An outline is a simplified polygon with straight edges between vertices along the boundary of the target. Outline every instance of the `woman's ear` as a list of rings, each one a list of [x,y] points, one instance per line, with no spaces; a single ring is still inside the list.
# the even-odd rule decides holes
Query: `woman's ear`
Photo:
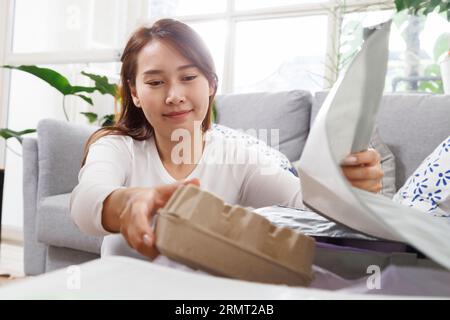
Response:
[[[209,96],[212,96],[214,94],[215,90],[214,86],[211,84],[209,84]]]
[[[128,84],[131,94],[133,102],[136,107],[140,107],[140,101],[137,95],[137,91],[135,86],[131,84],[129,80],[128,79]]]

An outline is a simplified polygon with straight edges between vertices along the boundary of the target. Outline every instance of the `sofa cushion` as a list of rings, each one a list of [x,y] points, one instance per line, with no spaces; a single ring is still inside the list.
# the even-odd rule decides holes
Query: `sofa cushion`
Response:
[[[58,247],[64,247],[99,254],[103,237],[96,237],[87,235],[81,232],[71,219],[69,211],[70,193],[58,195],[46,197],[39,203],[37,213],[37,239],[41,242]]]
[[[286,156],[277,150],[268,146],[265,142],[260,140],[253,136],[237,130],[218,124],[213,124],[212,129],[218,133],[222,135],[230,141],[235,141],[241,144],[247,148],[252,148],[257,150],[262,153],[276,165],[285,170],[289,171],[295,175],[297,175],[297,173]]]
[[[450,135],[436,147],[436,148],[420,165],[394,197],[394,200],[398,202],[436,216],[450,217]]]
[[[450,95],[414,94],[389,94],[383,96],[378,115],[377,122],[380,136],[395,156],[396,186],[397,191],[403,185],[407,177],[409,177],[420,164],[433,150],[442,140],[450,134],[450,114],[449,110],[450,102]],[[314,119],[326,96],[326,92],[317,92],[312,108],[311,117]]]
[[[38,139],[39,178],[38,187],[38,199],[45,197],[64,193],[71,192],[78,182],[78,174],[81,167],[81,163],[85,141],[99,127],[69,123],[64,121],[49,119],[44,119],[39,122],[37,127]]]
[[[299,159],[305,143],[309,130],[309,125],[312,97],[309,92],[300,90],[291,91],[271,93],[232,94],[223,96],[216,96],[217,114],[217,119],[218,123],[235,129],[241,129],[251,134],[257,134],[257,137],[286,155],[291,162]],[[271,129],[279,130],[279,141],[272,141]],[[268,131],[258,131],[265,128]]]
[[[388,95],[383,98],[378,117],[378,124],[381,138],[383,139],[395,155],[396,159],[396,181],[397,189],[401,187],[405,181],[444,138],[450,135],[450,95],[413,94],[409,95]]]

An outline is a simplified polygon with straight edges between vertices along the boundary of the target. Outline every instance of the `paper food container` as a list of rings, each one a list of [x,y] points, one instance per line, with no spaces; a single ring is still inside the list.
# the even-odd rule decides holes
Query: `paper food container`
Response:
[[[278,228],[263,217],[240,206],[230,206],[226,204],[219,198],[194,186],[189,185],[178,188],[164,208],[160,209],[156,225],[157,241],[156,246],[163,255],[194,268],[216,275],[250,281],[298,286],[307,286],[313,279],[312,265],[314,258],[315,243],[314,239],[289,228]]]

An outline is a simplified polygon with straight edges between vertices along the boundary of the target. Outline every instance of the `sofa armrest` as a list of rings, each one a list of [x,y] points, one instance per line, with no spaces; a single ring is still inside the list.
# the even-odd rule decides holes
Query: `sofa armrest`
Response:
[[[35,275],[43,273],[45,269],[46,246],[37,241],[36,227],[37,197],[38,175],[38,146],[36,138],[24,138],[22,145],[23,155],[23,203],[24,217],[23,221],[24,225],[24,272],[28,275]]]
[[[38,202],[47,197],[61,194],[70,193],[78,183],[78,174],[80,170],[85,142],[89,137],[99,127],[71,123],[64,121],[52,119],[43,119],[37,124],[38,144],[38,165],[39,169],[38,176]]]

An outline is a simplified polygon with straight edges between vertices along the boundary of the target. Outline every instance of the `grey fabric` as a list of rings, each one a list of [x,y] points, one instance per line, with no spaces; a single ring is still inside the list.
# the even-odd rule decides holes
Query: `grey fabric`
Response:
[[[37,140],[34,138],[24,138],[22,145],[23,163],[23,191],[24,229],[24,272],[28,275],[35,275],[43,273],[45,270],[45,258],[47,246],[37,241],[36,227],[36,214],[38,173],[38,149]]]
[[[395,169],[395,157],[389,148],[382,140],[380,136],[378,131],[378,127],[376,127],[370,141],[369,146],[374,149],[377,150],[380,155],[381,159],[381,167],[384,173],[384,176],[382,180],[382,189],[380,193],[387,197],[391,198],[395,195],[396,191],[396,185],[395,180],[396,176]]]
[[[381,159],[381,166],[384,172],[384,176],[382,180],[382,189],[380,193],[390,198],[392,198],[396,192],[397,188],[396,183],[396,162],[394,153],[390,149],[387,144],[383,142],[380,135],[378,125],[376,125],[374,132],[369,143],[369,146],[377,150],[380,155]],[[327,95],[327,92],[317,92],[314,99],[312,107],[311,116],[311,124],[313,125],[314,120]]]
[[[44,119],[39,122],[37,127],[38,139],[39,168],[38,193],[38,199],[48,196],[71,192],[78,182],[78,174],[80,169],[84,145],[88,138],[98,127],[92,126],[73,124],[67,122],[51,119]]]
[[[327,91],[318,91],[320,92],[316,92],[312,103],[310,122],[312,126],[319,110],[323,103],[328,93]]]
[[[59,269],[68,267],[68,266],[80,264],[88,261],[100,258],[99,255],[81,251],[61,247],[49,246],[46,259],[46,272],[50,272]]]
[[[450,95],[444,95],[418,94],[416,95],[388,95],[383,98],[379,113],[378,122],[379,130],[381,138],[389,147],[396,157],[396,186],[398,190],[403,185],[405,181],[444,138],[450,135]]]
[[[232,128],[245,130],[252,129],[267,129],[267,137],[263,137],[269,145],[273,146],[270,136],[270,129],[279,129],[279,151],[286,155],[290,161],[299,159],[305,143],[309,130],[309,125],[312,97],[309,92],[300,90],[283,92],[267,93],[233,94],[216,97],[217,109],[217,117],[218,123]]]
[[[44,243],[55,246],[75,249],[89,252],[99,254],[103,238],[87,235],[81,232],[71,219],[69,209],[70,197],[70,193],[47,197],[42,200],[38,207],[37,236],[38,240]]]
[[[439,265],[430,260],[419,258],[416,253],[398,252],[386,253],[369,251],[357,250],[347,247],[322,247],[317,245],[314,260],[314,265],[318,266],[334,273],[346,279],[355,279],[369,275],[367,272],[369,266],[373,265],[378,266],[381,270],[390,265],[405,266],[424,266],[437,269],[443,269]]]
[[[45,119],[38,122],[38,139],[30,138],[25,138],[23,144],[23,168],[24,218],[24,270],[26,275],[36,275],[48,271],[46,265],[58,265],[59,261],[52,261],[53,257],[58,257],[58,255],[48,255],[49,242],[55,244],[98,253],[100,251],[101,239],[86,236],[78,231],[70,219],[67,200],[63,205],[54,202],[59,198],[54,199],[50,198],[43,202],[44,208],[37,213],[37,207],[42,208],[41,198],[51,195],[71,192],[77,181],[85,140],[99,127],[78,125],[51,119]],[[83,256],[93,256],[89,253],[78,251]],[[50,209],[46,212],[46,208]]]

